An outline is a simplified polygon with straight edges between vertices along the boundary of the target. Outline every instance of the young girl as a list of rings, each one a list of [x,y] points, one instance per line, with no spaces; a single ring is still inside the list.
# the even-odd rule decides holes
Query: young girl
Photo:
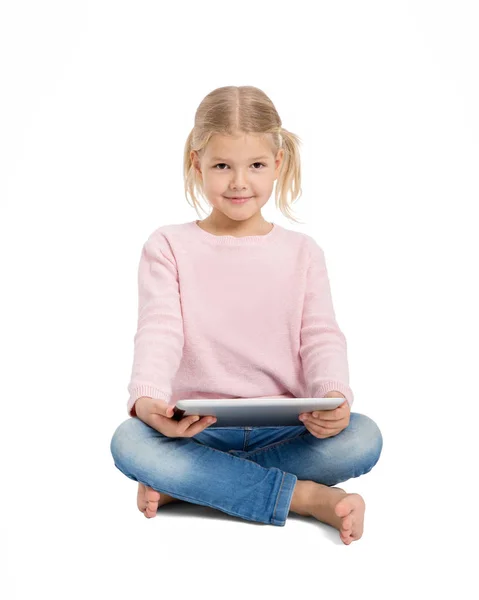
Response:
[[[203,220],[161,226],[152,232],[142,248],[138,274],[139,298],[138,326],[134,341],[134,358],[127,407],[129,418],[118,426],[110,443],[115,466],[138,484],[138,508],[149,518],[155,515],[159,506],[176,500],[208,506],[250,521],[283,526],[290,511],[314,517],[337,528],[345,545],[362,537],[365,503],[360,494],[348,493],[334,484],[368,473],[378,461],[382,448],[382,434],[372,418],[350,411],[354,396],[349,384],[346,338],[336,323],[324,253],[312,237],[266,221],[260,210],[268,202],[276,179],[276,204],[287,218],[291,217],[289,194],[293,203],[300,193],[299,137],[282,128],[281,120],[271,100],[258,88],[227,86],[209,92],[196,111],[194,126],[187,140],[184,155],[185,191],[198,209],[197,191],[210,202],[213,211]],[[188,416],[179,421],[171,419],[176,401],[191,398],[256,398],[261,397],[341,397],[346,400],[336,409],[303,414],[297,426],[269,427],[214,427],[209,417]]]

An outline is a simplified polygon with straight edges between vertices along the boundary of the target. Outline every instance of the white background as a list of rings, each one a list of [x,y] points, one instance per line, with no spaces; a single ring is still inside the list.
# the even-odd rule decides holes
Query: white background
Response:
[[[477,597],[478,587],[472,563],[477,544],[478,268],[477,221],[479,148],[479,55],[477,3],[464,1],[222,2],[168,3],[95,0],[79,2],[3,2],[0,9],[0,185],[2,409],[0,439],[1,449],[0,596],[6,600],[162,597],[229,598],[295,597],[364,598]],[[137,268],[142,244],[157,226],[199,219],[183,195],[182,155],[198,104],[208,92],[223,85],[256,85],[272,98],[285,128],[302,137],[303,196],[293,207],[302,224],[288,222],[270,200],[262,213],[266,219],[313,236],[325,252],[338,322],[346,336],[355,411],[370,415],[381,428],[385,445],[379,462],[370,473],[340,485],[349,492],[362,493],[367,505],[363,538],[345,547],[333,527],[292,514],[284,527],[260,526],[199,505],[168,505],[151,521],[136,509],[136,484],[116,470],[108,447],[115,428],[125,419],[137,310]]]

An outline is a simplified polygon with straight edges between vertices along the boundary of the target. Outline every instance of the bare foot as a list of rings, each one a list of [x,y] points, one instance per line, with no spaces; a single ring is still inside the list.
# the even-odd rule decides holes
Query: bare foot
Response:
[[[137,501],[138,509],[143,512],[145,517],[150,518],[156,516],[158,507],[171,502],[180,502],[182,501],[163,493],[161,493],[139,482],[137,497]]]
[[[357,493],[348,494],[341,488],[327,486],[313,482],[310,482],[314,485],[311,486],[307,510],[310,515],[338,529],[340,533],[340,538],[344,544],[348,545],[353,541],[360,539],[363,533],[365,506],[365,500]]]

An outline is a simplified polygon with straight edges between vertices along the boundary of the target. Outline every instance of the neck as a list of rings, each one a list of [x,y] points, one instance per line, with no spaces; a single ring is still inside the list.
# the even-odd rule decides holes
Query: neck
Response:
[[[213,212],[205,219],[198,222],[199,226],[209,232],[218,235],[232,235],[236,236],[263,235],[271,231],[271,223],[265,220],[260,213],[249,219],[238,221],[230,219],[224,215]]]

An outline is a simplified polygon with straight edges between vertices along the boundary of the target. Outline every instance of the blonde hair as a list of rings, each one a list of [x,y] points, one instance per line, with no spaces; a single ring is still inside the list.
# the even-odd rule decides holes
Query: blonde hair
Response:
[[[297,222],[292,213],[291,205],[301,196],[301,171],[299,147],[301,140],[297,135],[284,129],[278,113],[269,97],[261,90],[252,86],[226,86],[215,89],[204,98],[198,107],[195,114],[194,126],[187,138],[184,151],[184,182],[186,199],[201,219],[198,209],[202,208],[197,197],[197,193],[204,198],[202,182],[197,175],[191,156],[191,151],[197,151],[200,157],[213,134],[232,135],[238,133],[264,134],[271,142],[272,150],[275,156],[280,148],[284,149],[283,162],[276,182],[275,199],[276,205],[287,218]],[[188,196],[192,198],[192,205]]]

